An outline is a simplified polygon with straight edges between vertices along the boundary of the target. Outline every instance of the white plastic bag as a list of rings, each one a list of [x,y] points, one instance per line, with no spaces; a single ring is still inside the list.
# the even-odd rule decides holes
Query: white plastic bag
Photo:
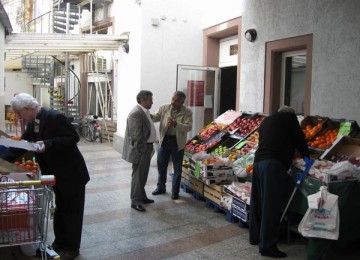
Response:
[[[298,231],[305,237],[311,237],[322,238],[326,239],[337,240],[339,235],[339,230],[340,220],[338,204],[338,196],[328,192],[326,186],[321,186],[319,192],[315,194],[308,197],[309,203],[309,208],[305,214],[298,227]],[[318,207],[313,207],[314,203]]]

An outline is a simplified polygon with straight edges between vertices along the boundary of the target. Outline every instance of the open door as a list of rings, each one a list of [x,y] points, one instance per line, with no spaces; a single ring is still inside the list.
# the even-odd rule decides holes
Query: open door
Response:
[[[186,104],[193,112],[193,129],[188,133],[188,140],[194,136],[206,125],[214,120],[219,115],[220,105],[220,85],[219,87],[220,72],[219,68],[213,67],[194,66],[186,65],[177,65],[177,82],[176,89],[182,91],[187,95]]]

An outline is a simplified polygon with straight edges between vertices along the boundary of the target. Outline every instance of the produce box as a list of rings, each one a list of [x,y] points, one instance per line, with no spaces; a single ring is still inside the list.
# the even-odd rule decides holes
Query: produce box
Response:
[[[222,184],[226,185],[232,183],[234,181],[235,177],[233,174],[232,175],[217,177],[202,177],[201,179],[206,185],[217,184]]]
[[[235,206],[233,206],[232,211],[233,215],[238,218],[245,222],[248,222],[249,220],[249,211],[243,211],[237,207]]]
[[[229,110],[222,114],[213,121],[220,124],[222,124],[229,125],[234,122],[237,118],[241,117],[242,113],[242,112],[231,110]]]
[[[181,181],[182,182],[186,185],[191,189],[197,192],[202,196],[204,196],[204,183],[198,179],[196,178],[192,175],[188,173],[182,172],[182,176]]]
[[[244,138],[246,137],[258,128],[265,116],[258,114],[254,114],[254,115],[247,117],[241,118],[237,125],[236,124],[237,129],[238,130],[234,131],[234,135],[238,137],[239,138]]]
[[[211,178],[224,177],[231,176],[233,175],[233,171],[232,167],[225,167],[227,168],[217,169],[202,171],[200,171],[200,176],[204,178]]]
[[[310,140],[318,133],[322,130],[325,123],[328,119],[328,117],[312,116],[307,116],[301,121],[300,125],[302,130],[303,130],[305,137],[306,140]]]
[[[201,140],[209,140],[209,139],[217,134],[227,126],[223,124],[218,124],[214,122],[212,122],[206,126],[202,129],[201,129],[197,135]]]
[[[17,140],[13,140],[10,138],[0,137],[0,145],[6,146],[7,147],[11,147],[24,149],[30,151],[37,151],[41,148],[40,147],[38,144],[30,142]]]
[[[331,146],[331,145],[336,139],[339,134],[340,124],[340,123],[329,120],[327,120],[323,125],[322,130],[319,131],[316,135],[316,136],[311,139],[308,143],[309,148],[316,149],[324,150]]]
[[[233,206],[233,207],[237,208],[241,211],[245,212],[249,210],[249,206],[244,200],[234,197],[232,202]]]
[[[231,147],[235,145],[235,144],[240,140],[236,139],[230,137],[227,137],[227,138],[217,144],[213,149],[209,150],[209,152],[213,155],[221,156],[227,153]]]
[[[360,128],[356,121],[352,120],[338,119],[330,119],[329,121],[339,126],[339,135],[348,135],[352,137],[356,137],[360,132]]]
[[[213,184],[211,185],[204,185],[204,197],[207,198],[216,203],[216,204],[221,206],[222,202],[221,202],[223,194],[224,196],[225,194],[223,191],[224,186],[223,185],[219,185]]]
[[[334,160],[334,156],[340,157],[344,157],[344,159],[347,157],[360,157],[360,139],[354,138],[347,136],[341,136],[336,139],[336,141],[321,155],[320,159],[330,160]]]

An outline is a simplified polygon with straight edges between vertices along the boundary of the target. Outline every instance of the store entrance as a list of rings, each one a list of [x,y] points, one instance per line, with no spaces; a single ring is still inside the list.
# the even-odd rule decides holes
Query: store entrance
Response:
[[[231,67],[226,67],[220,68],[221,79],[220,96],[220,114],[222,114],[228,110],[236,110],[236,92],[237,70],[237,66],[229,66]]]
[[[203,127],[211,122],[219,115],[220,89],[219,72],[219,68],[199,66],[183,65],[177,65],[177,82],[176,89],[185,92],[187,96],[186,101],[186,105],[193,111],[193,125],[192,129],[188,134],[188,138],[195,136]]]

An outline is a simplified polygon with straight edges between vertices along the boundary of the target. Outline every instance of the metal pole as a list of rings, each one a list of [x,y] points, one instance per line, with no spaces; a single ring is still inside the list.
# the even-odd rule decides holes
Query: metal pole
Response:
[[[66,52],[65,55],[65,68],[64,95],[64,101],[65,115],[68,116],[69,116],[68,106],[69,94],[69,52]],[[70,8],[70,3],[67,3],[66,6],[66,34],[69,34],[69,26]]]

